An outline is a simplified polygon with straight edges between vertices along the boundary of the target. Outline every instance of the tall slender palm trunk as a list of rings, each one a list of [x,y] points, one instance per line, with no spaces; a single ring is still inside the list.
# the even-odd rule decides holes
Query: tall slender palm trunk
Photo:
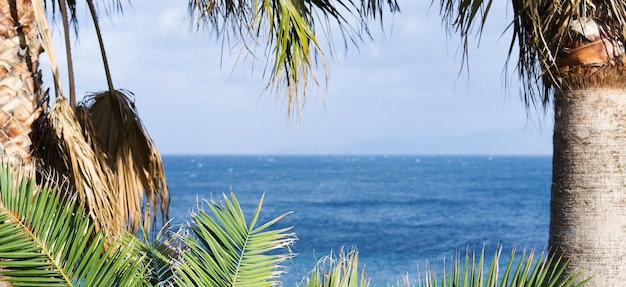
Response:
[[[38,37],[38,30],[36,24],[31,0],[0,0],[0,155],[16,162],[29,160],[31,142],[30,135],[32,123],[38,115],[37,102],[42,97],[40,74],[38,68],[38,58],[42,50]]]
[[[549,245],[552,250],[565,255],[570,262],[568,266],[570,271],[583,272],[581,279],[593,276],[592,281],[587,286],[624,286],[626,279],[626,81],[617,82],[613,79],[604,85],[592,85],[582,88],[555,92],[555,119],[554,134],[553,175]],[[581,76],[580,82],[590,81]],[[621,74],[613,70],[613,76]]]

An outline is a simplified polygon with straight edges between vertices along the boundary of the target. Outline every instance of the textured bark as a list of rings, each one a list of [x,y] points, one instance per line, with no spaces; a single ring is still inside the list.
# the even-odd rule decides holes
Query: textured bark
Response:
[[[41,51],[41,46],[37,38],[38,32],[35,22],[34,14],[30,0],[0,0],[0,156],[14,163],[28,162],[30,158],[31,144],[30,133],[32,124],[39,113],[36,103],[41,97],[41,78],[38,69],[38,58]],[[3,281],[0,276],[0,287],[10,286],[8,282]]]
[[[30,0],[0,0],[0,154],[12,161],[17,162],[22,161],[27,162],[30,157],[31,140],[29,135],[31,131],[31,125],[38,115],[37,102],[41,97],[41,78],[38,69],[38,57],[41,52],[41,46],[37,37],[38,32]]]
[[[587,286],[623,286],[626,281],[626,88],[599,88],[592,88],[555,92],[555,113],[553,171],[549,243],[551,250],[564,255],[570,262],[568,271],[583,272],[582,278],[593,276],[592,281]]]

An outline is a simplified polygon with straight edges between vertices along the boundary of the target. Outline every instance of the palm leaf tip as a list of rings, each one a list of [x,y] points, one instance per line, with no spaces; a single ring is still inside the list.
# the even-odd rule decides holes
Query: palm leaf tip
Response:
[[[370,285],[370,279],[368,278],[364,268],[359,271],[358,249],[354,247],[347,251],[342,247],[336,257],[332,252],[319,260],[313,270],[309,272],[305,278],[300,282],[299,286],[308,287],[315,287],[319,286],[326,287],[340,286],[357,287],[366,287]]]
[[[279,284],[278,280],[286,269],[280,264],[294,256],[289,247],[296,239],[294,234],[289,232],[290,228],[277,229],[273,226],[276,220],[271,220],[267,223],[256,226],[246,221],[242,208],[232,192],[229,198],[226,194],[221,202],[206,202],[211,213],[200,209],[194,216],[190,228],[193,237],[188,243],[188,250],[183,253],[184,263],[180,267],[178,280],[182,285],[194,283],[205,286],[273,286]],[[257,208],[253,217],[257,218],[261,208]]]
[[[583,286],[587,280],[579,280],[579,273],[573,273],[564,277],[564,267],[567,263],[553,255],[548,256],[546,252],[536,253],[534,249],[524,249],[520,251],[513,247],[508,258],[502,256],[502,247],[498,246],[490,260],[485,257],[485,247],[479,252],[468,249],[463,257],[458,253],[454,259],[443,263],[442,273],[438,274],[428,263],[423,271],[421,269],[417,281],[417,286],[427,287],[434,286],[508,286],[512,287],[525,286],[558,286],[562,287]],[[500,259],[505,259],[504,264]]]
[[[399,12],[399,6],[396,0],[362,0],[360,4],[356,1],[330,1],[326,0],[316,1],[235,1],[189,0],[188,12],[194,28],[206,28],[225,38],[242,44],[242,54],[246,56],[250,54],[255,57],[257,47],[262,47],[268,60],[263,75],[268,77],[267,90],[281,94],[286,104],[289,118],[301,114],[308,95],[314,87],[327,87],[328,72],[325,55],[318,39],[319,34],[328,35],[329,51],[332,56],[334,47],[331,31],[338,30],[344,41],[344,48],[348,47],[348,41],[358,46],[365,36],[369,37],[368,26],[370,18],[382,20],[386,5],[391,13]],[[319,64],[323,69],[323,77],[318,77],[314,71]],[[316,33],[316,28],[322,29],[325,33]]]

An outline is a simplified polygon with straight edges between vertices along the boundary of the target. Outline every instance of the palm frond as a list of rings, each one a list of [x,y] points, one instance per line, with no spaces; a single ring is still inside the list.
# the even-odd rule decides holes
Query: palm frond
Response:
[[[279,285],[279,278],[284,270],[280,265],[284,260],[294,257],[288,248],[296,239],[290,228],[269,229],[277,222],[289,213],[284,214],[257,227],[263,197],[259,202],[251,220],[247,222],[240,205],[232,192],[229,199],[225,194],[223,201],[219,204],[214,201],[207,203],[213,215],[201,210],[193,217],[190,229],[193,236],[187,242],[189,250],[183,253],[183,263],[177,267],[177,281],[183,286],[274,286]]]
[[[121,213],[118,204],[118,198],[113,180],[115,175],[109,167],[105,155],[92,148],[95,138],[85,136],[76,116],[63,97],[58,97],[55,104],[45,118],[39,120],[38,142],[34,150],[43,163],[68,176],[75,188],[76,195],[81,205],[88,210],[88,213],[96,223],[97,228],[104,228],[111,234],[115,234],[123,230],[125,217]]]
[[[148,280],[152,286],[176,286],[174,270],[182,260],[182,254],[187,248],[185,241],[188,237],[186,229],[182,228],[177,232],[173,232],[170,225],[166,224],[157,234],[152,241],[144,229],[143,240],[138,242],[134,243],[142,254],[146,254],[145,259],[145,263],[148,268],[150,274]]]
[[[257,46],[265,47],[265,58],[269,59],[264,73],[269,77],[268,89],[272,89],[277,93],[284,93],[288,112],[290,116],[296,111],[301,111],[306,99],[311,81],[317,86],[325,86],[327,81],[327,70],[325,56],[315,31],[316,27],[321,27],[326,33],[328,42],[332,43],[332,28],[337,27],[344,40],[358,44],[364,35],[368,35],[368,19],[378,17],[382,22],[382,16],[385,6],[381,0],[362,0],[360,6],[352,1],[306,0],[284,0],[278,1],[262,0],[249,1],[237,0],[189,0],[189,14],[195,28],[205,28],[215,32],[218,37],[222,36],[228,40],[243,41],[244,54],[254,54]],[[387,0],[387,5],[392,13],[399,12],[399,7],[396,0]],[[323,80],[317,78],[314,67],[318,63],[322,64],[324,72]],[[333,46],[329,49],[332,55]]]
[[[119,0],[102,0],[98,2],[104,11],[104,15],[111,16],[118,14],[124,14],[124,8],[123,1]],[[67,0],[66,6],[68,8],[71,26],[72,26],[76,35],[78,35],[79,27],[79,23],[77,7],[77,0]],[[52,14],[53,22],[59,16],[61,16],[62,6],[63,5],[60,0],[43,0],[44,8]],[[125,1],[129,3],[130,5],[130,1]]]
[[[441,274],[439,274],[427,264],[424,273],[420,273],[416,286],[421,287],[451,286],[466,287],[500,286],[505,287],[542,286],[563,287],[584,286],[589,279],[579,282],[579,274],[564,275],[564,267],[567,263],[554,256],[548,256],[543,252],[537,256],[534,250],[523,250],[519,259],[515,257],[518,251],[514,247],[509,256],[504,270],[500,270],[501,247],[499,247],[494,254],[488,267],[485,264],[485,249],[483,248],[478,256],[475,252],[467,251],[462,261],[460,254],[446,266],[445,261]],[[412,286],[407,278],[404,283],[398,286]]]
[[[366,287],[370,285],[364,269],[359,273],[358,251],[356,248],[352,248],[349,252],[345,252],[343,248],[339,251],[338,257],[334,258],[332,253],[327,256],[320,259],[314,268],[299,285],[305,287],[333,287],[337,286],[346,287]]]
[[[92,131],[86,124],[85,132],[92,132],[92,136],[98,139],[108,158],[108,163],[115,174],[118,200],[121,213],[128,219],[127,226],[136,233],[141,226],[149,231],[151,225],[157,220],[159,213],[164,220],[168,217],[169,196],[161,156],[147,133],[140,120],[133,102],[130,98],[131,92],[117,90],[112,93],[107,91],[86,96],[80,105],[88,109],[91,116]]]
[[[95,231],[96,225],[85,213],[74,197],[67,197],[71,192],[67,190],[69,186],[60,181],[59,177],[49,176],[53,173],[43,174],[46,180],[40,185],[35,183],[34,179],[24,176],[22,169],[15,172],[7,163],[0,163],[0,277],[14,286],[140,286],[146,277],[141,253],[135,253],[129,246],[123,245],[116,239],[107,239],[105,233]],[[129,234],[121,234],[119,238],[127,237]]]
[[[606,52],[611,53],[623,53],[623,47],[626,42],[626,30],[621,27],[626,26],[626,2],[614,0],[601,1],[581,0],[563,0],[559,1],[545,0],[531,1],[517,0],[511,1],[513,10],[513,19],[509,27],[513,31],[509,52],[509,61],[515,61],[516,69],[518,76],[522,81],[523,99],[527,106],[540,106],[545,108],[550,102],[553,89],[566,89],[568,83],[564,82],[564,76],[559,69],[558,59],[567,54],[572,45],[581,44],[571,24],[591,19],[600,26],[604,43],[614,43],[622,48]],[[462,37],[463,53],[465,60],[467,55],[469,39],[475,33],[481,35],[493,0],[440,0],[440,13],[443,17],[445,25]],[[517,46],[518,56],[513,55]]]

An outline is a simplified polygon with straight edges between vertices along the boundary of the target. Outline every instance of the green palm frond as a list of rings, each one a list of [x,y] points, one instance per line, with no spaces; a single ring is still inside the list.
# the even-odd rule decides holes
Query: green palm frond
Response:
[[[150,273],[148,280],[151,286],[176,286],[174,271],[175,267],[182,261],[182,254],[186,249],[185,240],[188,239],[187,234],[183,234],[186,230],[182,228],[177,232],[172,232],[171,227],[168,223],[159,231],[153,240],[149,240],[149,236],[144,229],[143,240],[138,242],[134,243],[141,253],[145,254],[145,261]]]
[[[342,247],[336,259],[332,253],[327,256],[320,259],[314,268],[299,285],[303,287],[366,287],[370,285],[369,280],[366,275],[365,270],[359,272],[358,257],[358,251],[355,247],[346,253]]]
[[[305,102],[311,81],[318,86],[326,86],[327,70],[325,56],[315,31],[316,27],[324,29],[330,43],[334,42],[330,36],[333,28],[338,28],[344,39],[344,45],[348,41],[358,45],[364,35],[368,35],[368,18],[378,18],[382,21],[384,7],[388,6],[391,13],[400,12],[396,0],[362,0],[360,5],[354,1],[304,0],[282,0],[278,1],[264,0],[245,1],[241,0],[189,0],[189,11],[194,27],[208,29],[230,40],[243,41],[246,53],[254,53],[257,46],[265,47],[265,58],[269,59],[265,71],[269,78],[268,89],[273,89],[278,93],[284,92],[289,115],[301,110]],[[324,78],[322,82],[315,74],[314,66],[320,62],[324,69]],[[330,49],[332,55],[332,45]]]
[[[509,61],[515,61],[517,74],[522,81],[523,99],[528,106],[535,105],[545,107],[549,104],[551,92],[555,88],[560,89],[567,88],[565,82],[557,64],[557,60],[570,43],[577,41],[572,34],[571,24],[575,21],[582,19],[591,19],[601,27],[604,38],[611,42],[626,43],[626,12],[626,2],[615,0],[602,1],[580,0],[565,0],[561,1],[545,0],[532,1],[520,0],[512,0],[513,18],[511,23],[507,28],[513,30],[509,53]],[[440,0],[440,13],[443,17],[445,25],[462,37],[463,55],[467,56],[469,39],[475,33],[481,35],[491,7],[493,0]],[[518,51],[517,58],[514,54],[516,47]]]
[[[229,199],[225,194],[222,203],[212,201],[207,203],[213,215],[201,210],[193,217],[190,229],[193,236],[186,240],[189,249],[183,253],[183,261],[177,268],[176,273],[179,284],[185,286],[244,286],[248,287],[261,286],[275,286],[280,284],[278,280],[283,272],[282,262],[293,257],[289,247],[296,239],[290,228],[269,229],[289,213],[284,214],[257,227],[263,197],[259,202],[251,220],[247,222],[240,205],[232,191]]]
[[[159,213],[164,220],[168,217],[169,197],[161,156],[139,119],[134,103],[130,98],[132,94],[126,91],[116,90],[112,93],[107,91],[89,95],[79,104],[90,112],[90,121],[85,120],[84,131],[97,138],[108,157],[108,162],[115,175],[117,191],[115,196],[119,199],[121,213],[128,219],[127,225],[130,230],[137,232],[140,225],[149,232],[151,225],[157,220]],[[93,124],[93,130],[89,126]]]
[[[58,190],[69,188],[58,178],[44,173],[45,183],[41,185],[36,184],[34,180],[24,175],[22,169],[15,172],[6,163],[0,163],[0,277],[14,286],[140,286],[146,276],[142,256],[116,239],[107,240],[104,233],[95,231],[96,225],[84,212],[74,197],[65,197],[71,192]],[[127,233],[117,238],[129,237]]]
[[[485,252],[484,247],[479,255],[474,252],[467,251],[464,260],[458,254],[455,260],[450,261],[448,266],[444,266],[440,275],[427,264],[423,274],[418,277],[417,285],[412,285],[407,278],[400,286],[434,287],[441,286],[472,287],[496,286],[505,287],[539,286],[544,287],[575,287],[584,286],[588,280],[577,283],[579,274],[570,274],[566,276],[563,272],[567,262],[562,262],[559,258],[552,256],[548,257],[543,251],[538,257],[534,250],[523,250],[519,259],[515,257],[518,251],[513,247],[504,270],[500,270],[501,247],[497,249],[487,270],[485,263]]]

